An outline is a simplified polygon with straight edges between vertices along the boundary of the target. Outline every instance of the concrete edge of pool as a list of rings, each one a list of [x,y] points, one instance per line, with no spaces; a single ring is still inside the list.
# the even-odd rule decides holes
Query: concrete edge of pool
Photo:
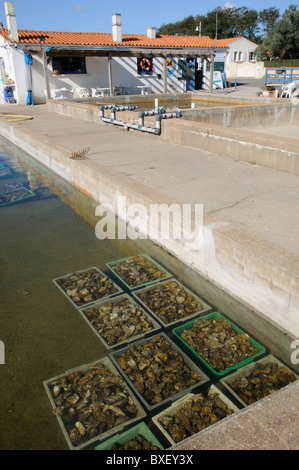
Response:
[[[264,98],[259,101],[253,99],[227,98],[216,96],[199,95],[190,92],[189,100],[195,102],[199,108],[183,110],[183,119],[163,120],[161,137],[166,140],[177,144],[208,151],[224,156],[235,158],[254,164],[259,164],[271,168],[299,175],[299,163],[298,138],[282,138],[278,136],[255,132],[254,123],[261,128],[269,123],[276,125],[299,123],[299,106],[294,106],[282,99],[274,101]],[[61,100],[50,100],[48,104],[49,110],[63,115],[77,118],[92,122],[100,122],[99,111],[98,107],[85,102]],[[103,104],[118,103],[126,105],[132,103],[132,99],[138,105],[147,103],[153,105],[154,100],[153,95],[142,96],[137,95],[129,97],[115,97],[111,99],[103,99]],[[138,112],[123,111],[117,114],[117,118],[125,122],[129,122],[133,120],[138,123]],[[170,107],[175,102],[165,95],[157,95],[162,100],[168,99]],[[209,108],[199,107],[205,100],[215,105]],[[154,118],[147,118],[154,128]],[[172,99],[179,99],[180,95],[176,95]]]
[[[298,284],[298,259],[280,248],[274,258],[271,244],[262,243],[250,234],[246,234],[230,224],[222,224],[210,216],[205,219],[206,234],[209,241],[208,250],[200,261],[192,259],[191,254],[187,257],[183,247],[171,241],[164,248],[216,284],[229,292],[261,314],[264,318],[280,327],[292,336],[298,323],[297,312],[298,312],[299,296],[295,289]],[[228,418],[223,422],[177,445],[176,448],[188,448],[180,446],[191,445],[193,450],[201,448],[201,439],[207,439],[205,446],[210,439],[211,448],[257,448],[272,449],[284,448],[293,449],[297,447],[294,419],[295,402],[299,383],[289,386],[258,404],[242,410],[235,416]],[[70,159],[68,150],[53,146],[43,137],[13,123],[3,122],[0,133],[9,140],[53,171],[97,201],[101,192],[101,200],[114,207],[116,193],[126,195],[128,204],[135,202],[141,202],[147,206],[152,202],[161,202],[160,195],[151,191],[142,184],[134,184],[134,188],[128,186],[127,178],[90,160],[76,161]],[[264,442],[259,438],[254,441],[252,436],[253,430],[258,423],[254,410],[260,410],[263,405],[265,410],[272,407],[279,413],[279,418],[262,428]],[[222,430],[222,425],[229,428],[230,424],[239,432],[242,427],[242,445],[238,439],[234,444]],[[285,313],[281,316],[272,316],[276,306]],[[280,440],[273,427],[277,423]],[[284,421],[284,438],[280,430]],[[256,285],[252,283],[252,274],[255,281]],[[244,270],[248,277],[244,279]],[[250,425],[246,428],[246,419]],[[234,272],[234,278],[229,274]]]

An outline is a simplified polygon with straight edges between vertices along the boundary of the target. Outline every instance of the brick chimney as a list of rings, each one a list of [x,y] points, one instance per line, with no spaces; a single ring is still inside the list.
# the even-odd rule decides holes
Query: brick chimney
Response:
[[[5,12],[7,24],[9,40],[15,42],[19,40],[17,24],[13,1],[6,1],[8,2],[4,2]]]
[[[113,14],[112,17],[112,29],[113,41],[118,42],[122,42],[122,31],[121,18],[121,14]]]

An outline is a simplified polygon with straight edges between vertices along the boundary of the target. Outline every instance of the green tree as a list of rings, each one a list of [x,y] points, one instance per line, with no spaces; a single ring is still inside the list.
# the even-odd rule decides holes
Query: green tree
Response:
[[[272,47],[271,43],[272,39],[272,38],[267,36],[262,42],[255,50],[255,55],[258,61],[265,61],[269,60],[273,58]]]
[[[278,57],[284,59],[294,59],[299,58],[299,12],[296,5],[291,4],[283,14],[281,19],[276,23],[271,43],[271,48],[273,57]]]
[[[270,36],[272,35],[274,31],[275,25],[280,15],[279,9],[272,7],[271,8],[265,9],[259,12],[259,20],[261,23],[263,27],[265,37],[266,36]]]
[[[218,7],[204,15],[190,16],[176,23],[163,24],[158,30],[159,35],[160,34],[198,35],[196,28],[201,22],[201,35],[213,38],[222,39],[239,36],[244,36],[250,39],[254,39],[258,29],[258,13],[254,10],[250,10],[246,7],[238,8],[227,6],[229,7]]]
[[[212,38],[223,39],[231,37],[234,37],[238,35],[237,24],[237,20],[238,16],[237,9],[233,7],[229,7],[223,8],[219,7],[209,12],[208,12],[206,16],[202,18],[203,30],[203,35],[206,35]]]
[[[256,36],[259,31],[259,16],[257,11],[252,9],[248,9],[247,7],[238,7],[237,22],[237,27],[239,31],[239,34],[245,37],[250,40],[255,40]]]
[[[175,23],[164,24],[159,28],[158,29],[158,34],[173,35],[177,34],[180,35],[195,35],[196,33],[195,29],[198,23],[196,25],[196,21],[193,16],[189,16],[182,20]]]

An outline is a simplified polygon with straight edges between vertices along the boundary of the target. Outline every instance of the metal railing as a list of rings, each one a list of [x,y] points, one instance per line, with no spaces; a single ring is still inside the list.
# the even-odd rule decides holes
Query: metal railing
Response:
[[[299,68],[287,68],[284,67],[280,68],[266,68],[265,71],[265,85],[274,83],[275,84],[285,84],[290,83],[295,80],[299,80]]]

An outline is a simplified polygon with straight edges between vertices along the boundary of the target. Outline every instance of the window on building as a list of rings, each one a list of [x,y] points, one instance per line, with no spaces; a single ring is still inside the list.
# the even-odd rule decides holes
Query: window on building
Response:
[[[68,57],[53,57],[52,62],[52,64],[53,72],[57,71],[58,73],[63,74],[86,74],[86,64],[85,57],[72,57],[66,56]]]
[[[242,52],[238,52],[238,60],[241,61],[242,61]]]
[[[255,57],[253,52],[249,52],[249,61],[251,61],[255,60]]]

